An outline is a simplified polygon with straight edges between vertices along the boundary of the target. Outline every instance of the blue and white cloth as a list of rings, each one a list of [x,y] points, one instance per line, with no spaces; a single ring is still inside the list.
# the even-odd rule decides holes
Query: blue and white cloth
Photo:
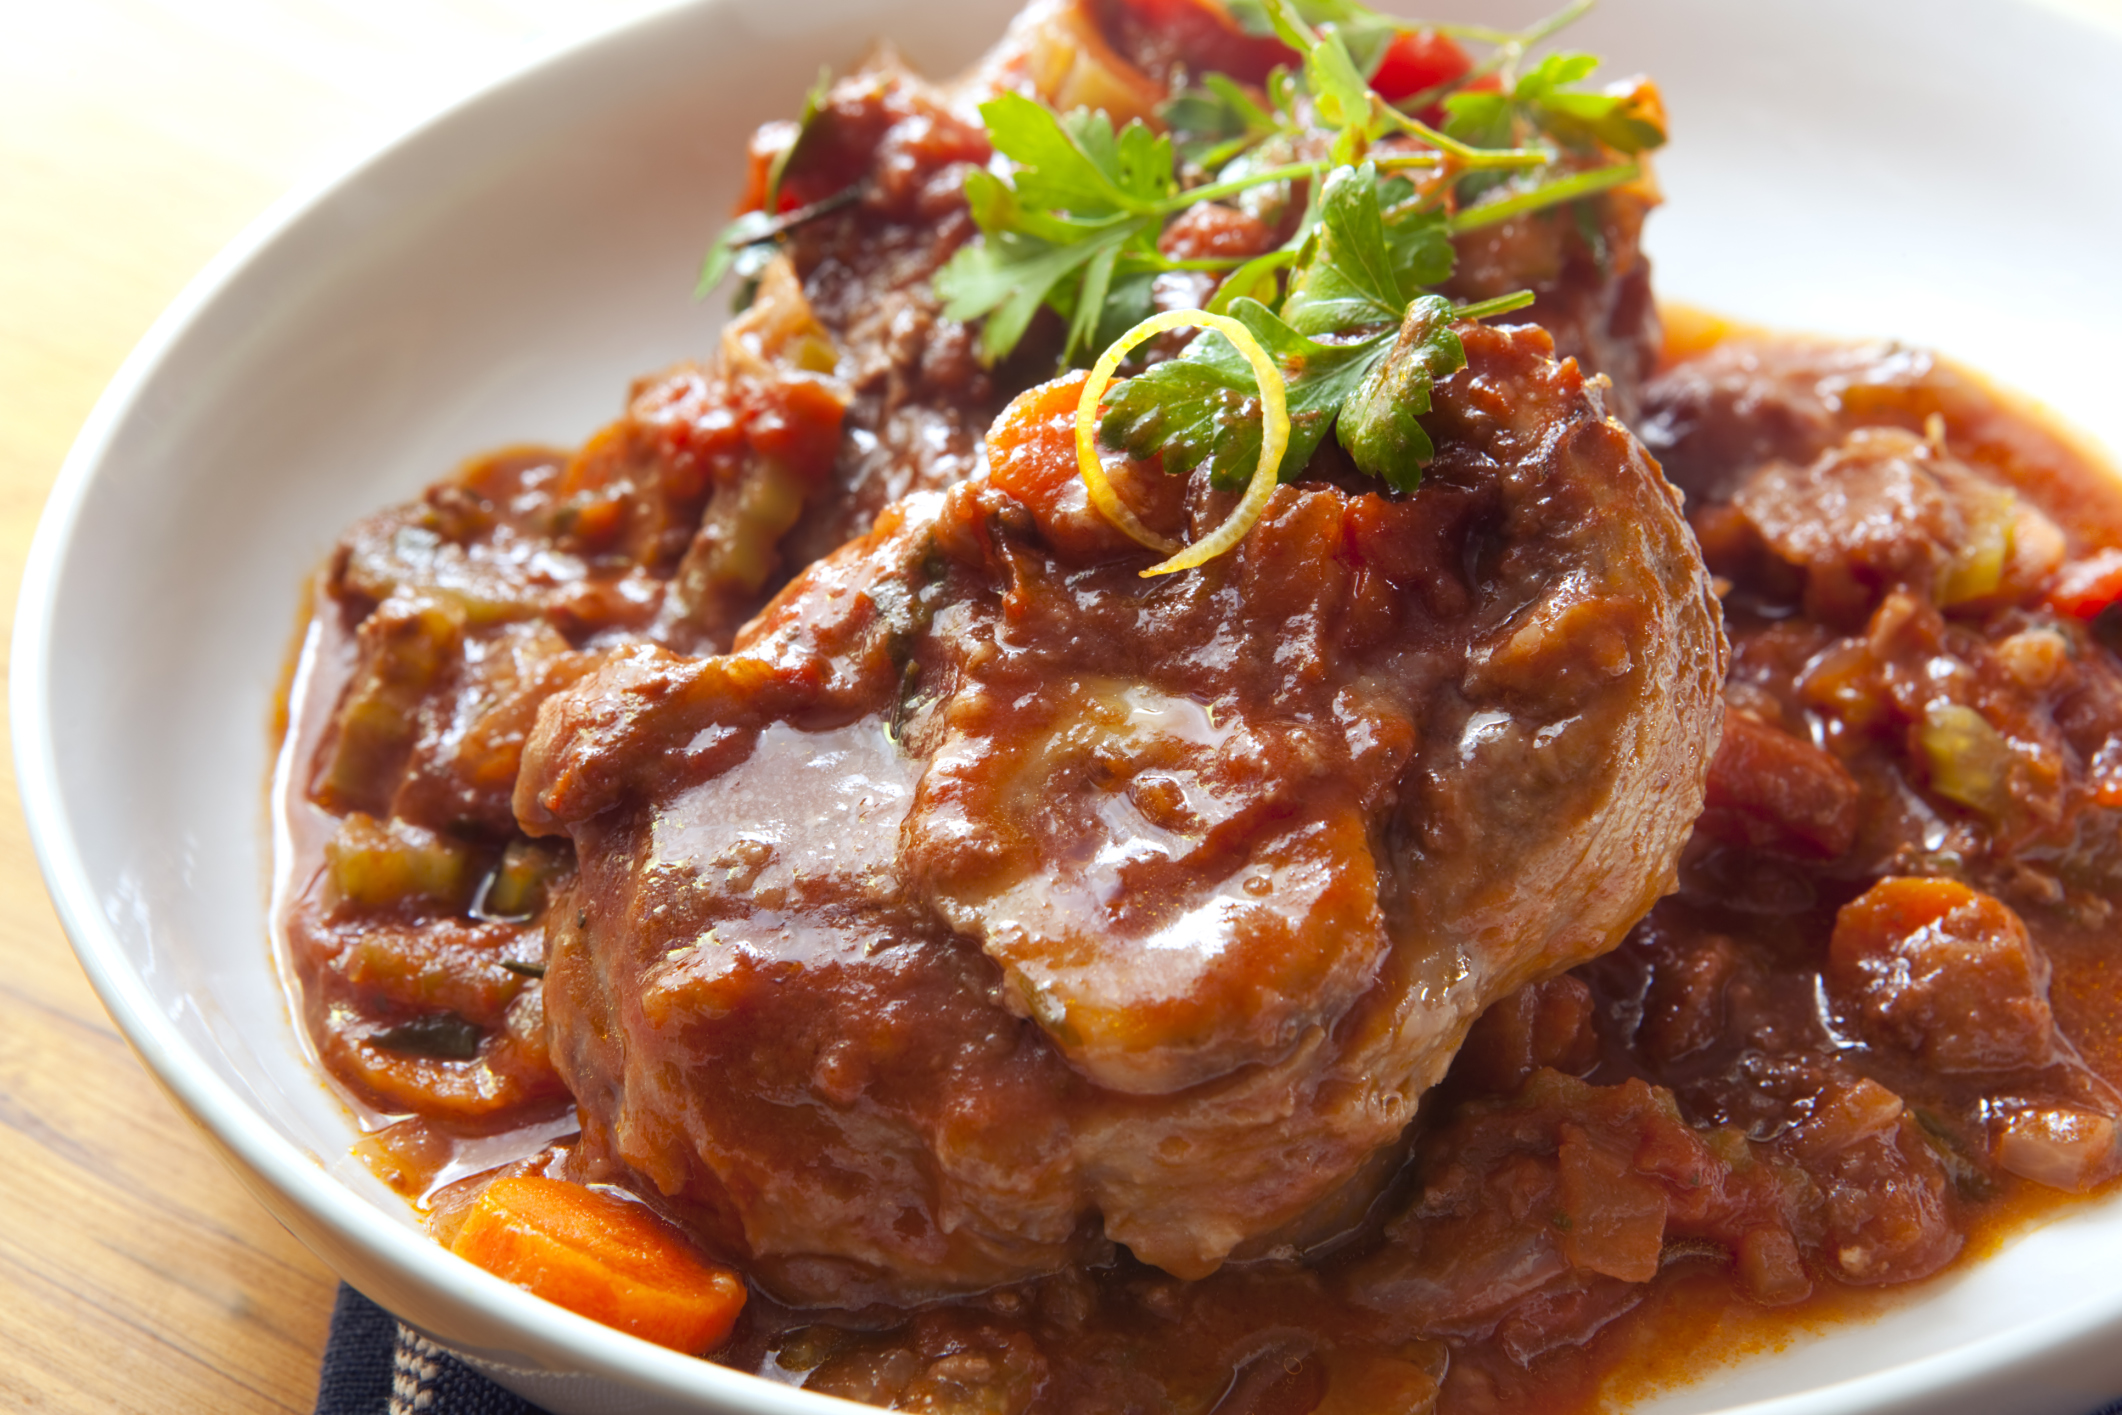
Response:
[[[315,1415],[543,1415],[539,1408],[490,1381],[343,1283],[338,1290],[321,1375]]]

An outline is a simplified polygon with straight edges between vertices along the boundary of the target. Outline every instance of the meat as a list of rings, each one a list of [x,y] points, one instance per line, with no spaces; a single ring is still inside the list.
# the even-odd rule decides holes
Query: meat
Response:
[[[1440,385],[1430,425],[1439,453],[1420,492],[1398,499],[1315,480],[1282,487],[1239,550],[1188,575],[1144,582],[1145,556],[1089,510],[1072,461],[1073,378],[1024,394],[990,433],[990,474],[892,507],[871,533],[801,575],[721,658],[630,648],[542,709],[515,796],[526,829],[573,838],[580,870],[563,898],[545,997],[555,1062],[581,1103],[584,1169],[650,1191],[782,1294],[805,1301],[903,1300],[1038,1274],[1117,1242],[1172,1274],[1199,1278],[1232,1257],[1317,1241],[1343,1223],[1477,1015],[1496,997],[1605,951],[1670,883],[1719,725],[1723,648],[1703,569],[1657,470],[1540,330],[1462,327],[1469,367]],[[1229,494],[1118,463],[1113,476],[1152,527],[1195,537],[1222,518]]]
[[[1038,374],[1014,368],[985,369],[974,356],[975,330],[943,316],[931,277],[975,232],[963,195],[965,172],[988,161],[992,151],[974,109],[986,83],[976,75],[951,93],[930,85],[885,50],[832,87],[801,148],[788,164],[782,207],[854,195],[853,203],[795,227],[785,245],[807,300],[838,347],[837,374],[852,396],[827,483],[787,531],[781,548],[789,574],[863,532],[884,505],[917,491],[942,488],[968,475],[978,460],[981,432],[1013,392]],[[764,172],[776,151],[771,143],[755,147],[753,204],[764,198]],[[1054,350],[1043,345],[1027,350],[1027,360],[1050,359]],[[793,125],[783,123],[779,143],[794,142]]]
[[[1804,467],[1781,461],[1765,463],[1738,487],[1732,502],[1777,558],[1803,572],[1805,612],[1816,620],[1840,624],[1863,618],[1887,587],[1911,586],[1943,606],[2022,598],[2045,581],[2064,555],[2064,539],[2052,521],[1930,443],[1894,429],[1862,427]]]
[[[1914,1280],[1951,1260],[1992,1199],[2020,1181],[2080,1192],[2122,1171],[2107,1000],[2115,880],[2114,811],[2102,764],[2122,720],[2122,669],[2102,638],[2100,606],[2066,594],[2076,567],[2097,568],[2122,496],[1968,376],[1913,350],[1734,340],[1672,369],[1649,388],[1644,433],[1682,486],[1710,568],[1718,574],[1734,651],[1725,729],[1676,894],[1661,901],[1621,948],[1577,972],[1591,989],[1603,1056],[1581,1073],[1599,1090],[1644,1079],[1670,1095],[1693,1131],[1732,1126],[1760,1160],[1791,1175],[1777,1214],[1745,1213],[1712,1235],[1758,1298],[1749,1245],[1780,1230],[1810,1270],[1856,1285]],[[1580,1269],[1551,1259],[1543,1283],[1497,1320],[1546,1319],[1573,1341],[1596,1329],[1599,1308],[1571,1317],[1560,1300],[1589,1281]],[[1452,1276],[1450,1243],[1405,1225],[1375,1265],[1378,1283],[1442,1282]],[[1435,1148],[1417,1164],[1473,1234],[1486,1232],[1479,1174],[1469,1185]],[[1562,1135],[1552,1126],[1538,1142],[1534,1178],[1553,1185]]]
[[[2014,397],[1987,386],[1980,377],[1923,349],[1894,343],[1845,344],[1798,338],[1736,335],[1662,373],[1645,388],[1641,417],[1632,423],[1694,510],[1729,503],[1738,487],[1769,461],[1809,464],[1861,429],[1898,430],[1928,438],[1932,416],[1942,419],[1955,455],[2071,528],[2072,544],[2109,545],[2122,538],[2122,499],[2104,477],[2086,475],[2085,450]]]
[[[983,431],[1012,395],[1054,370],[1061,321],[1042,314],[1011,357],[990,368],[979,358],[979,328],[945,317],[933,277],[975,234],[964,183],[994,155],[977,106],[1001,89],[1152,121],[1174,75],[1228,62],[1248,82],[1291,57],[1278,41],[1239,35],[1226,11],[1203,0],[1041,0],[971,72],[947,86],[927,82],[884,48],[826,89],[801,123],[769,123],[753,138],[746,210],[774,206],[786,229],[741,257],[740,307],[707,354],[636,382],[619,417],[571,453],[517,448],[490,456],[348,530],[322,583],[316,635],[319,693],[337,696],[304,752],[319,838],[343,833],[350,858],[403,857],[376,879],[409,880],[445,860],[464,888],[353,897],[313,867],[286,917],[311,1022],[334,1074],[365,1099],[394,1108],[431,1089],[452,1118],[474,1097],[482,1130],[545,1108],[558,1087],[535,1036],[537,978],[507,974],[515,1013],[442,1011],[417,978],[460,936],[500,939],[518,967],[532,967],[559,915],[487,912],[487,895],[524,859],[537,879],[572,868],[568,850],[528,852],[510,804],[524,740],[541,702],[624,646],[655,642],[680,653],[718,653],[791,575],[861,533],[895,500],[957,484],[984,461]],[[1624,412],[1657,339],[1634,237],[1649,191],[1631,185],[1575,204],[1569,220],[1534,212],[1464,238],[1459,296],[1531,286],[1568,352],[1613,375],[1608,393]],[[1173,219],[1164,244],[1187,259],[1233,262],[1288,240],[1306,206],[1304,181],[1251,188],[1244,207],[1204,204]],[[1223,1065],[1215,1043],[1107,1047],[1098,1039],[1076,1057],[1110,1081],[1137,1066],[1136,1085]],[[1324,954],[1272,986],[1353,998],[1365,964]],[[1156,302],[1204,303],[1217,276],[1196,269],[1158,277]],[[1304,1010],[1260,1006],[1257,1041],[1275,1046],[1311,1025]],[[1361,902],[1328,889],[1302,927],[1366,918]],[[403,955],[388,969],[358,963],[370,934]],[[1441,605],[1465,593],[1450,577],[1429,577],[1418,590]],[[937,907],[971,888],[942,864]],[[1468,62],[1450,40],[1430,34],[1430,60]],[[1278,868],[1293,891],[1308,867],[1287,852]],[[1283,135],[1323,159],[1324,134]],[[1340,841],[1352,815],[1311,825]],[[1149,781],[1137,795],[1153,809],[1165,788]],[[1175,335],[1144,355],[1176,352]],[[1025,958],[1021,979],[1048,966]]]

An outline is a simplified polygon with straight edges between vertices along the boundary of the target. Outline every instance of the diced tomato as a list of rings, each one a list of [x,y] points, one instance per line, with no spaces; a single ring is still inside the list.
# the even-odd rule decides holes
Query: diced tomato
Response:
[[[2057,574],[2048,596],[2048,604],[2057,613],[2081,619],[2090,619],[2122,598],[2122,549],[2108,548],[2065,565]]]
[[[1726,842],[1803,858],[1832,859],[1849,850],[1859,823],[1861,788],[1838,759],[1813,743],[1736,710],[1727,710],[1723,738],[1708,774],[1705,810],[1697,829]]]
[[[1472,60],[1456,41],[1429,28],[1398,33],[1387,49],[1370,86],[1383,97],[1396,102],[1462,76],[1472,68]]]

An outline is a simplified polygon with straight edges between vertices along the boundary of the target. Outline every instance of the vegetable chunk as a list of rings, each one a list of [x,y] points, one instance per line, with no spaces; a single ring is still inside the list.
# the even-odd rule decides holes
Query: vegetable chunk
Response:
[[[1948,1072],[1996,1071],[2047,1064],[2055,1048],[2054,1021],[2047,997],[2050,965],[2034,946],[2018,916],[2000,901],[1955,881],[1889,877],[1840,910],[1830,946],[1829,983],[1836,996],[1853,1007],[1863,1028],[1875,1039],[1920,1054],[1931,1067]]]
[[[641,1206],[595,1190],[534,1175],[497,1179],[469,1214],[451,1247],[454,1253],[562,1307],[655,1343],[693,1355],[712,1350],[726,1339],[747,1299],[743,1281],[734,1270],[706,1259],[674,1228]]]

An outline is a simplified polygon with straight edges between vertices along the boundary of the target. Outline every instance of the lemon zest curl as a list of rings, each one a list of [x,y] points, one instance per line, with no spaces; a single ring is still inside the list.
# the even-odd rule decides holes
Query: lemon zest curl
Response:
[[[1100,356],[1083,387],[1077,407],[1075,439],[1080,470],[1091,504],[1109,521],[1138,543],[1170,557],[1140,573],[1144,579],[1197,567],[1233,548],[1261,517],[1277,483],[1281,460],[1290,435],[1284,376],[1251,331],[1235,319],[1193,308],[1158,313],[1125,332]],[[1238,506],[1215,531],[1186,547],[1146,527],[1120,497],[1106,475],[1097,450],[1095,424],[1100,402],[1121,360],[1139,343],[1166,330],[1185,327],[1213,329],[1231,341],[1253,370],[1261,395],[1263,424],[1259,462]]]

